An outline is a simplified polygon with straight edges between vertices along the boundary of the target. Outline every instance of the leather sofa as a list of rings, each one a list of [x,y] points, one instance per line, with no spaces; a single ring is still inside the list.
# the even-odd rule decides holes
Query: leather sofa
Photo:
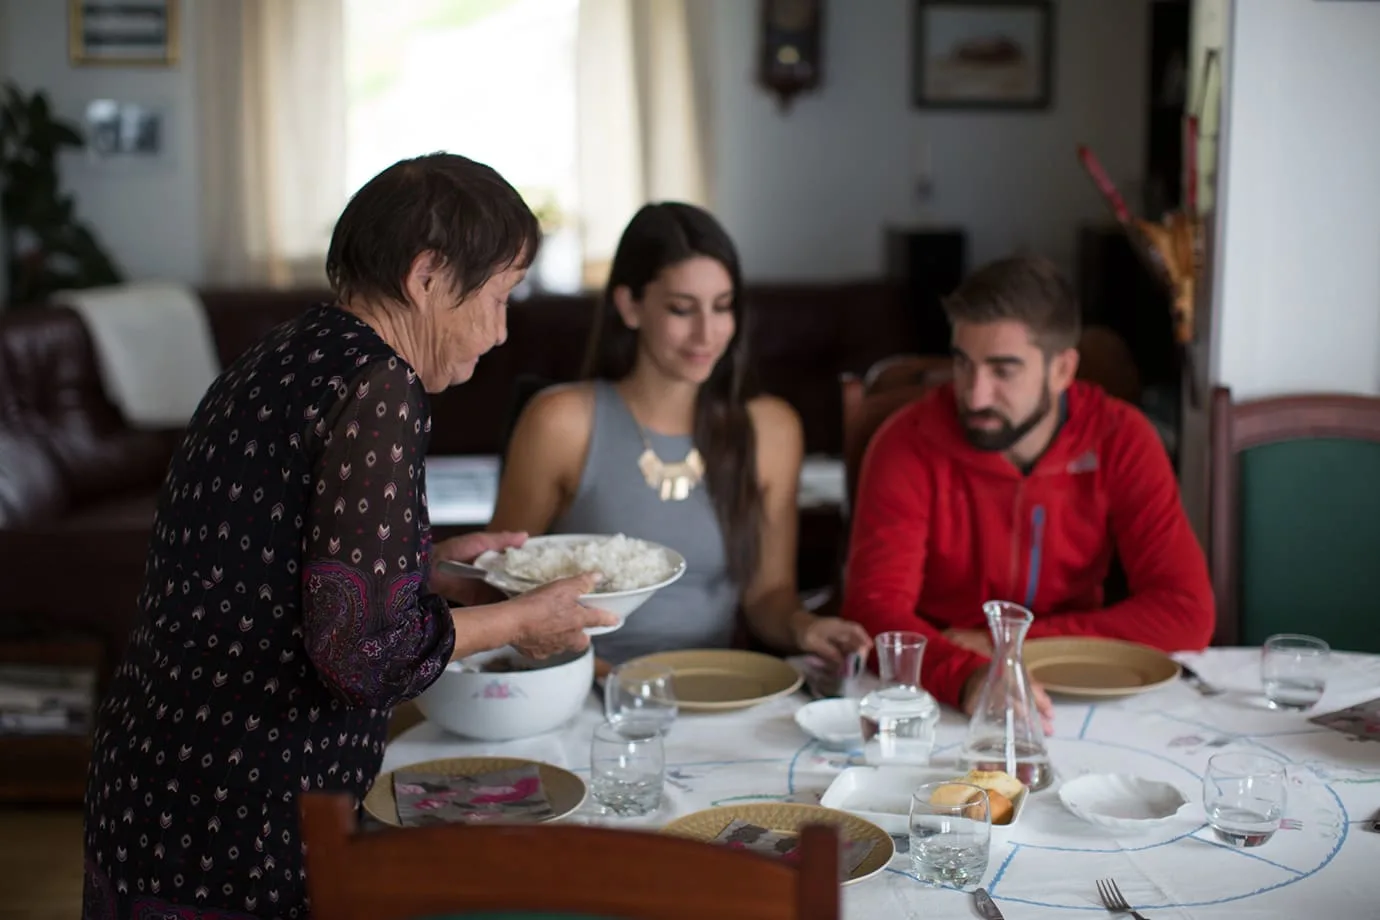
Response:
[[[0,312],[0,633],[72,631],[100,638],[114,661],[122,650],[135,611],[157,492],[179,432],[131,430],[103,391],[95,354],[84,324],[71,309],[36,306]],[[884,283],[753,286],[749,291],[755,368],[763,389],[788,399],[802,414],[808,452],[839,456],[843,445],[840,374],[861,373],[886,354],[917,349],[912,322],[899,291]],[[526,374],[560,381],[576,378],[595,302],[591,298],[538,295],[510,306],[508,344],[482,359],[473,380],[433,399],[432,455],[500,454],[508,428],[516,381]],[[320,291],[207,290],[201,293],[223,367],[276,325],[328,295]],[[807,588],[830,580],[841,529],[836,513],[807,514],[801,534],[802,581]]]

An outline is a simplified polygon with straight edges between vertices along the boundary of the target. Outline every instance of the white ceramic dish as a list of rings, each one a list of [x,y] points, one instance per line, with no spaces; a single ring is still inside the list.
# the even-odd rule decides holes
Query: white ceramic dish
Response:
[[[858,766],[844,769],[829,787],[819,802],[822,806],[850,813],[876,824],[890,834],[907,835],[909,831],[909,814],[911,798],[916,788],[930,782],[957,780],[963,772],[940,767]],[[1010,823],[992,826],[993,839],[1000,840],[1020,821],[1030,790],[1024,789],[1013,801],[1013,814]]]
[[[617,626],[589,628],[586,633],[596,635],[612,632],[621,627],[623,621],[657,592],[678,580],[686,571],[686,562],[683,556],[668,547],[652,544],[665,551],[675,564],[673,573],[659,582],[642,588],[621,591],[593,593],[581,596],[580,600],[587,606],[597,607],[618,616],[620,620]],[[473,564],[489,573],[486,582],[512,596],[536,588],[531,582],[508,576],[504,569],[504,555],[497,551],[488,551],[477,558]],[[526,541],[526,545],[573,543],[594,540],[609,539],[605,536],[582,534],[561,534],[531,537]]]
[[[799,708],[795,714],[795,721],[804,732],[831,750],[845,751],[861,746],[863,742],[858,703],[855,699],[831,698],[813,701]]]
[[[1069,811],[1091,824],[1121,833],[1141,833],[1163,826],[1175,820],[1181,810],[1189,804],[1185,795],[1172,784],[1129,775],[1113,774],[1088,774],[1062,783],[1058,792],[1060,799]]]
[[[583,707],[593,683],[594,656],[592,646],[579,653],[535,662],[508,648],[481,653],[448,665],[441,676],[415,700],[424,717],[459,735],[481,740],[496,741],[527,737],[550,731],[565,723]],[[533,670],[483,671],[485,664],[507,657]]]

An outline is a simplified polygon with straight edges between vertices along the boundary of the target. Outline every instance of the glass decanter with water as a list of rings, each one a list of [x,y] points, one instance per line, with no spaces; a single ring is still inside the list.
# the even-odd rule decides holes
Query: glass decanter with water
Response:
[[[1043,729],[1035,702],[1030,679],[1023,662],[1023,645],[1027,631],[1034,618],[1030,611],[1018,604],[991,600],[982,606],[992,632],[993,649],[992,660],[980,690],[960,759],[965,770],[1003,771],[1018,779],[1032,791],[1047,787],[1053,780],[1053,771],[1047,751]]]
[[[935,740],[935,731],[940,715],[938,703],[920,685],[921,664],[927,638],[916,632],[886,632],[878,635],[875,642],[881,686],[863,697],[859,705],[866,763],[877,765],[925,765],[929,763]]]

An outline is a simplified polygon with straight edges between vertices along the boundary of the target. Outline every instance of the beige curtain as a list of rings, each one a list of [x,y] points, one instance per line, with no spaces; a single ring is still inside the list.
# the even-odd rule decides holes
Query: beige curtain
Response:
[[[346,109],[343,0],[216,0],[199,4],[197,43],[203,234],[207,279],[217,285],[317,286],[325,283],[324,258],[332,227],[345,201]]]
[[[602,286],[620,234],[637,208],[648,201],[677,200],[707,206],[709,192],[705,164],[706,133],[698,117],[686,0],[581,0],[579,12],[577,70],[579,202],[585,286]]]

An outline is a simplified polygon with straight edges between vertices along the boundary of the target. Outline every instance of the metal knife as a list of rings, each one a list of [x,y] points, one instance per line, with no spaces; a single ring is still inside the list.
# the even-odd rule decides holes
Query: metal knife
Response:
[[[974,894],[975,904],[981,916],[988,920],[1004,920],[1003,915],[984,888],[979,887]]]

